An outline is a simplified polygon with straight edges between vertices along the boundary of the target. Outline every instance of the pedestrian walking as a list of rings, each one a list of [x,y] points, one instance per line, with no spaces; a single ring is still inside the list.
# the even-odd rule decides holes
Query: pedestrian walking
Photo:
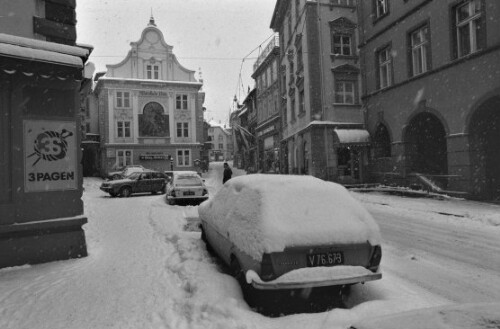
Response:
[[[227,162],[226,161],[223,165],[224,169],[223,176],[223,184],[230,179],[231,179],[232,175],[232,171]]]

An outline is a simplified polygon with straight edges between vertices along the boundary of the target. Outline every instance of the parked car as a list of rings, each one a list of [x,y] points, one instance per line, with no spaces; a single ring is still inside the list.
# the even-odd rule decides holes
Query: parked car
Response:
[[[198,174],[197,172],[191,171],[174,171],[170,180],[167,185],[166,192],[166,200],[168,204],[174,204],[179,201],[183,201],[198,204],[208,199],[209,195],[208,190],[202,178]]]
[[[366,209],[341,185],[308,176],[261,174],[255,174],[235,177],[225,183],[215,196],[200,205],[198,210],[201,223],[201,237],[208,249],[216,254],[229,266],[245,292],[259,290],[273,290],[296,289],[337,286],[340,292],[347,292],[350,285],[380,279],[382,275],[379,270],[382,253],[380,232],[378,226]]]
[[[128,176],[132,173],[137,172],[141,172],[147,169],[140,165],[128,165],[121,170],[119,171],[109,172],[105,178],[111,180],[115,180],[122,179]]]
[[[391,329],[402,328],[409,329],[450,328],[457,329],[490,328],[500,328],[500,303],[477,303],[450,305],[440,306],[413,310],[399,313],[376,317],[372,317],[357,322],[350,327],[350,329]]]
[[[122,179],[103,182],[100,187],[101,190],[109,194],[113,197],[119,196],[126,197],[136,193],[165,193],[166,189],[166,181],[167,177],[164,173],[150,170],[146,170],[142,172],[134,172]]]

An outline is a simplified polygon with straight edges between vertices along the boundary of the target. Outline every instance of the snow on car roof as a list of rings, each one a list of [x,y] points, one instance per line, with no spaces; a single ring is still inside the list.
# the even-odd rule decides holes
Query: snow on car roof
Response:
[[[198,207],[201,220],[206,219],[220,230],[228,232],[234,242],[257,259],[265,252],[282,251],[285,247],[353,243],[362,243],[369,241],[372,245],[380,244],[380,234],[378,226],[364,207],[341,185],[309,176],[252,174],[233,178],[225,183],[216,196]]]

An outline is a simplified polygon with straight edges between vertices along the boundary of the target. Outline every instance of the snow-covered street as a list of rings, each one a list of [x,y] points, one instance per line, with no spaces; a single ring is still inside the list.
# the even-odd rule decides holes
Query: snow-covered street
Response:
[[[243,299],[237,281],[226,274],[216,259],[208,254],[197,229],[197,206],[168,206],[163,195],[140,195],[129,198],[111,198],[99,189],[102,179],[87,177],[84,181],[85,192],[83,197],[88,223],[85,227],[89,256],[81,259],[10,268],[0,270],[0,328],[252,328],[345,328],[358,319],[424,307],[469,301],[500,302],[500,207],[456,199],[438,200],[405,198],[380,194],[352,193],[356,198],[362,201],[380,225],[383,237],[382,280],[355,286],[347,302],[347,309],[336,309],[322,313],[298,314],[269,318],[250,309]],[[222,183],[222,163],[214,163],[204,175],[210,194],[214,194]],[[244,173],[233,168],[234,175]]]

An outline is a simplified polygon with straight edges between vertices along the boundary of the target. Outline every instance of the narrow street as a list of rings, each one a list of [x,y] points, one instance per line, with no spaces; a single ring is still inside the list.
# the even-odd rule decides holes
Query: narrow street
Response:
[[[500,234],[499,226],[489,225],[485,223],[475,222],[472,218],[490,217],[495,220],[494,210],[497,209],[496,219],[500,218],[500,207],[492,205],[478,205],[470,201],[419,199],[410,199],[398,197],[381,197],[377,195],[359,195],[364,201],[365,205],[378,222],[385,242],[383,261],[383,270],[385,275],[393,276],[425,290],[432,294],[456,303],[479,302],[492,302],[500,300]],[[467,208],[468,204],[475,208]]]
[[[375,217],[381,228],[383,239],[382,280],[353,286],[344,307],[318,313],[298,313],[276,318],[267,317],[251,309],[244,300],[236,280],[227,274],[218,260],[208,253],[197,229],[198,213],[196,206],[168,206],[163,195],[139,195],[128,198],[111,198],[99,189],[102,179],[86,178],[83,198],[89,222],[85,227],[89,256],[80,259],[0,270],[0,328],[121,328],[259,328],[315,328],[346,329],[355,320],[416,309],[455,303],[500,301],[500,240],[499,212],[496,206],[460,200],[442,200],[405,198],[373,193],[353,193]],[[209,172],[202,174],[211,194],[215,194],[222,184],[222,163],[212,163]],[[233,167],[234,177],[245,173]]]

